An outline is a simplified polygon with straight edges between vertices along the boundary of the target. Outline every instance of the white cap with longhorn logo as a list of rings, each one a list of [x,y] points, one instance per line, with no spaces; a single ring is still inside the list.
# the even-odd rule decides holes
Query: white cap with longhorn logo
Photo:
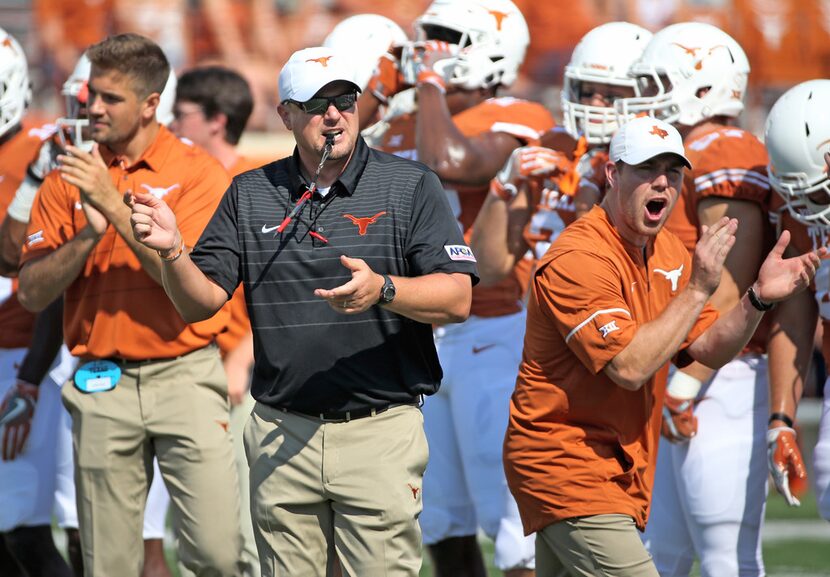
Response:
[[[292,55],[283,67],[279,76],[279,95],[281,103],[287,100],[305,102],[312,98],[318,91],[331,82],[340,81],[345,81],[353,84],[356,91],[361,91],[360,87],[355,80],[355,71],[348,52],[339,52],[327,47],[312,47],[297,51]]]
[[[609,154],[613,162],[622,161],[630,165],[637,165],[659,155],[667,153],[675,154],[681,158],[687,168],[691,169],[692,165],[686,156],[681,135],[672,125],[655,118],[647,116],[641,116],[633,119],[621,126],[611,140]]]

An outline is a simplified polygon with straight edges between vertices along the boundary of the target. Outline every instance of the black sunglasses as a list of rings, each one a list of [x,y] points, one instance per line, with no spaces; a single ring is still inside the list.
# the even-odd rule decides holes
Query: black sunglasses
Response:
[[[329,97],[315,97],[303,102],[289,99],[285,102],[290,102],[296,105],[307,114],[317,115],[318,114],[325,114],[329,107],[333,104],[337,110],[342,112],[351,109],[355,104],[357,97],[357,92],[351,92],[341,95]]]

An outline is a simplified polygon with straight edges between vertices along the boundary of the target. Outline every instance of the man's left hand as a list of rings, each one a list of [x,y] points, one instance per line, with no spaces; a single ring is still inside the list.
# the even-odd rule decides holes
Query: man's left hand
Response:
[[[3,436],[2,457],[4,461],[12,461],[22,453],[31,428],[31,424],[38,398],[39,391],[38,387],[24,381],[18,380],[14,387],[9,390],[0,407],[0,424],[3,428]]]
[[[351,271],[352,277],[350,281],[332,289],[314,289],[315,296],[325,299],[333,309],[340,313],[347,314],[361,313],[369,309],[379,301],[381,289],[384,282],[383,277],[373,271],[364,260],[352,258],[343,255],[340,260],[343,265]]]
[[[768,430],[767,434],[768,456],[768,462],[769,470],[777,490],[785,499],[790,506],[800,506],[799,496],[807,490],[807,476],[806,469],[796,438],[796,431],[788,427],[775,427]]]
[[[828,255],[828,251],[826,247],[791,258],[784,258],[784,252],[790,241],[790,232],[785,230],[781,234],[775,246],[770,252],[762,264],[755,286],[755,292],[759,299],[768,303],[772,303],[784,300],[797,293],[807,288],[814,277],[820,264],[820,260]]]
[[[59,155],[60,169],[63,180],[79,188],[84,196],[84,200],[103,213],[108,215],[108,207],[116,206],[121,200],[121,195],[113,183],[107,167],[96,144],[90,153],[73,146],[67,146],[67,154]]]

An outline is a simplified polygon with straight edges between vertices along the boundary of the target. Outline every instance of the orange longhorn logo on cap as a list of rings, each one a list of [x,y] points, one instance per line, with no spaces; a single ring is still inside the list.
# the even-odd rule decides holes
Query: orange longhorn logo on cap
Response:
[[[502,25],[503,21],[506,17],[510,15],[509,13],[496,11],[492,10],[488,10],[489,14],[495,17],[497,30],[500,31],[502,30]]]
[[[16,52],[16,50],[12,42],[11,38],[7,36],[7,37],[3,39],[2,44],[5,48],[6,47],[10,48]]]
[[[649,134],[655,135],[661,137],[659,138],[664,139],[668,136],[669,132],[665,130],[656,125],[654,125],[650,133]]]
[[[331,56],[322,56],[324,57],[320,57],[311,59],[307,59],[306,62],[316,62],[322,65],[324,68],[327,67],[328,61],[333,57]]]

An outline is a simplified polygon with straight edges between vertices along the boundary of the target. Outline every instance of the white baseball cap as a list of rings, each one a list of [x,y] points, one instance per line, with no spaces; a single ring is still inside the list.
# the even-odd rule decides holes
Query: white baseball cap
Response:
[[[681,136],[677,129],[664,121],[647,116],[635,118],[624,124],[618,129],[611,140],[609,154],[613,162],[622,161],[630,165],[637,165],[661,154],[670,153],[679,156],[690,170],[692,165],[686,156]]]
[[[337,51],[327,47],[312,47],[297,51],[292,55],[283,67],[279,76],[279,93],[280,101],[292,100],[300,102],[305,102],[314,96],[324,86],[335,81],[346,81],[352,83],[358,92],[360,88],[355,81],[355,72],[348,53]]]

